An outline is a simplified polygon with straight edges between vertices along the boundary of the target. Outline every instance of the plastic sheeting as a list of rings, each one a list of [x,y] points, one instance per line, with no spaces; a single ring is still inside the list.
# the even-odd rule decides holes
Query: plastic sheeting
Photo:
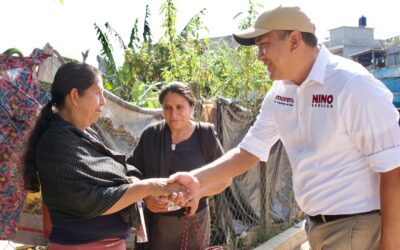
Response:
[[[162,109],[143,109],[124,101],[108,91],[103,91],[107,101],[100,118],[94,126],[104,143],[110,148],[127,156],[131,155],[135,147],[139,140],[141,134],[147,126],[162,119]]]

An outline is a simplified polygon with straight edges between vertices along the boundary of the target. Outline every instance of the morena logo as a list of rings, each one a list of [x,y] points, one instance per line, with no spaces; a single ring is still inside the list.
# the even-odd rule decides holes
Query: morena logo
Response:
[[[334,99],[333,95],[319,94],[314,94],[312,97],[312,107],[332,108],[333,108],[333,104],[332,104]]]
[[[290,103],[294,103],[294,99],[292,98],[282,96],[278,95],[275,97],[276,100]]]
[[[275,103],[281,104],[282,105],[293,106],[294,104],[294,99],[289,97],[286,97],[278,95],[275,98]]]

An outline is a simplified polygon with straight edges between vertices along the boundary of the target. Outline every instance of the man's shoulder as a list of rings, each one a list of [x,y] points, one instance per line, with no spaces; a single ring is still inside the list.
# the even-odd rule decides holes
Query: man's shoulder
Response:
[[[327,68],[325,76],[325,81],[328,83],[335,83],[326,85],[332,87],[339,91],[339,89],[348,91],[353,89],[357,89],[361,88],[366,84],[371,84],[375,85],[378,80],[374,78],[372,74],[360,64],[356,62],[346,58],[339,56],[333,55]]]
[[[328,76],[339,75],[337,74],[343,75],[343,77],[365,76],[370,74],[362,65],[357,62],[350,60],[350,59],[335,55],[332,55],[330,59],[330,63],[328,65],[328,69],[327,74]]]

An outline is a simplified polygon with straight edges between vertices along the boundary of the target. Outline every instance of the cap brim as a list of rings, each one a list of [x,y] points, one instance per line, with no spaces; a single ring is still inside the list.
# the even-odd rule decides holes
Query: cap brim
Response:
[[[260,29],[254,28],[250,28],[245,30],[234,33],[233,36],[236,42],[242,45],[248,46],[252,45],[255,45],[255,39],[260,36],[265,34],[271,31],[272,30]]]

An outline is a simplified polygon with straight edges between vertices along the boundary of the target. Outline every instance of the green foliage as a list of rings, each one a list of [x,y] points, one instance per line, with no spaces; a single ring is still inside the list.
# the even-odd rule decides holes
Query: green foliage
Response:
[[[258,8],[262,8],[263,6],[263,5],[258,3],[254,3],[253,0],[249,0],[249,8],[247,11],[247,16],[245,16],[245,18],[240,21],[239,28],[240,30],[246,29],[252,26],[252,25],[256,19],[259,13],[257,11]],[[234,18],[235,19],[240,16],[243,15],[243,12],[239,12]]]
[[[252,47],[240,47],[236,49],[224,48],[226,49],[218,49],[214,54],[210,55],[210,70],[215,77],[213,83],[209,85],[210,91],[210,97],[215,96],[222,96],[234,99],[244,106],[252,106],[260,99],[262,99],[270,83],[268,75],[266,73],[265,66],[256,60],[256,50]]]
[[[104,81],[107,88],[122,98],[137,105],[145,107],[158,107],[157,96],[163,82],[180,81],[190,83],[197,83],[200,88],[200,95],[196,98],[211,98],[216,96],[230,98],[242,105],[250,107],[258,104],[265,94],[271,83],[265,69],[264,65],[257,61],[255,47],[240,47],[234,48],[223,42],[217,42],[217,49],[211,50],[208,39],[199,38],[199,32],[207,29],[202,22],[202,18],[205,14],[205,9],[200,10],[197,14],[193,16],[180,33],[175,28],[177,13],[173,0],[165,0],[160,9],[163,20],[162,27],[166,31],[158,43],[153,43],[149,20],[151,15],[147,5],[142,40],[138,34],[138,19],[136,19],[129,38],[128,46],[125,46],[123,40],[107,22],[106,26],[108,33],[116,37],[119,44],[124,51],[124,62],[122,66],[117,68],[112,53],[112,46],[107,36],[95,23],[95,29],[102,47],[102,53],[105,70]],[[249,9],[246,17],[240,22],[240,28],[247,28],[253,23],[257,15],[256,9],[260,6],[249,0]],[[241,16],[240,12],[236,17]]]
[[[113,89],[117,89],[122,85],[122,81],[119,77],[118,70],[113,56],[111,43],[109,41],[107,34],[104,33],[96,23],[95,22],[94,26],[100,42],[102,46],[101,52],[100,52],[103,57],[103,61],[102,62],[105,68],[105,73],[106,79],[105,84],[105,88],[109,90],[114,90],[113,92],[118,95],[121,94],[116,91]]]
[[[137,41],[138,42],[140,41],[138,35],[138,18],[136,18],[135,23],[131,31],[130,39],[129,41],[128,48],[133,49],[138,47]]]

